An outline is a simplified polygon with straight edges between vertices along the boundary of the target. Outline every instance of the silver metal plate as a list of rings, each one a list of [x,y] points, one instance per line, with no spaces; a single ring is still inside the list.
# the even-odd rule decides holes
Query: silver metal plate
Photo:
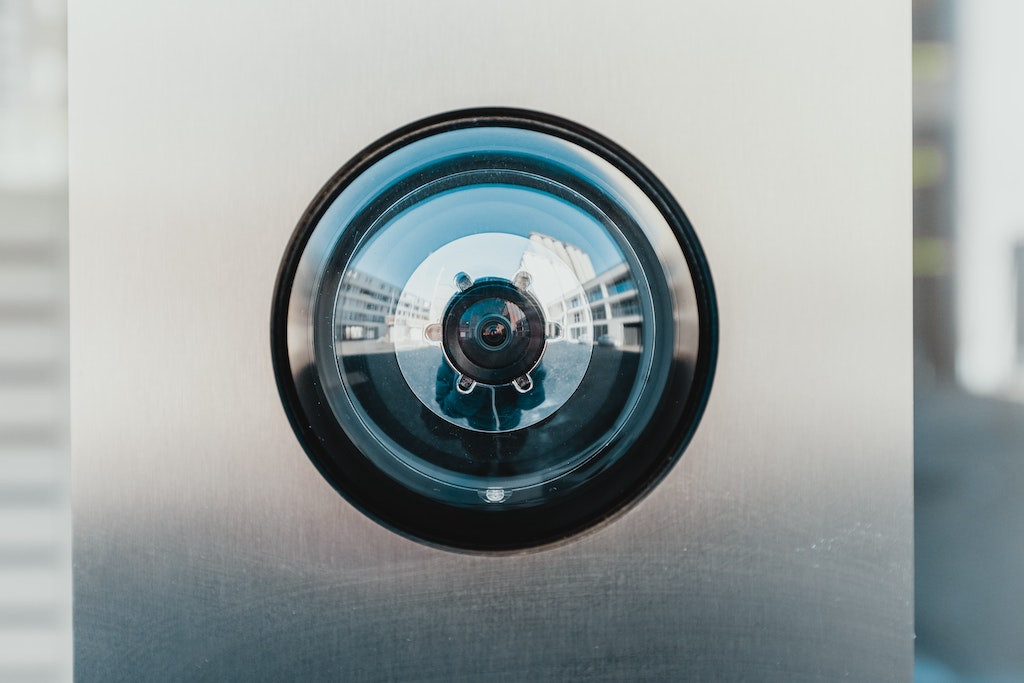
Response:
[[[70,7],[72,388],[76,675],[81,680],[533,680],[808,679],[895,680],[910,678],[912,653],[911,376],[909,7],[891,3],[588,3],[368,3],[138,3],[110,1]],[[611,525],[555,548],[508,556],[472,556],[429,548],[384,530],[345,503],[314,469],[291,432],[276,392],[268,346],[269,304],[281,253],[309,198],[338,166],[376,137],[427,114],[489,103],[530,108],[571,118],[618,141],[651,168],[680,201],[698,231],[715,279],[722,328],[715,384],[702,424],[682,461],[643,502]]]

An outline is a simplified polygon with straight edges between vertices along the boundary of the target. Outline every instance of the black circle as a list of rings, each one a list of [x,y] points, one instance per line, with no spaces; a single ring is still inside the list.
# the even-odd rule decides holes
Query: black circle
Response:
[[[572,536],[620,513],[647,492],[668,472],[692,437],[708,399],[714,371],[718,337],[716,305],[710,271],[690,223],[669,192],[646,167],[615,143],[576,123],[547,114],[516,109],[490,108],[451,112],[421,120],[392,133],[370,145],[336,173],[312,201],[296,227],[283,258],[276,282],[270,324],[272,358],[279,392],[290,423],[313,464],[341,495],[370,517],[397,532],[419,541],[445,548],[475,551],[505,551],[547,544]],[[289,319],[304,302],[293,305],[293,289],[302,257],[317,227],[336,198],[374,164],[405,146],[445,132],[478,127],[490,127],[530,131],[557,138],[597,156],[614,166],[651,201],[673,232],[692,281],[698,325],[694,360],[687,364],[668,357],[664,386],[652,402],[630,451],[586,481],[565,480],[569,492],[532,507],[460,507],[410,489],[384,471],[356,445],[356,435],[345,430],[329,407],[322,373],[309,351],[289,343]],[[624,223],[622,230],[652,274],[656,271],[657,257],[638,230]],[[344,255],[354,248],[356,236],[343,233],[333,252],[344,265]],[[672,325],[662,325],[657,343],[671,343]],[[614,214],[614,201],[597,193],[594,200]],[[513,434],[487,436],[492,442],[519,437]],[[374,398],[384,387],[370,388],[366,397]],[[675,310],[660,311],[671,322]],[[485,437],[467,434],[467,450],[472,439]],[[595,354],[611,350],[595,347]]]
[[[481,342],[487,347],[493,350],[501,349],[508,341],[510,337],[509,329],[511,324],[508,320],[501,316],[495,315],[482,320],[477,330],[477,334]]]
[[[546,340],[544,335],[545,321],[542,308],[532,295],[519,289],[510,281],[501,278],[487,277],[478,280],[465,290],[455,294],[448,303],[443,318],[443,348],[446,357],[457,372],[477,382],[489,385],[504,385],[526,375],[536,367],[544,353]],[[485,325],[500,325],[503,331],[492,336],[493,343],[488,343],[481,332]]]

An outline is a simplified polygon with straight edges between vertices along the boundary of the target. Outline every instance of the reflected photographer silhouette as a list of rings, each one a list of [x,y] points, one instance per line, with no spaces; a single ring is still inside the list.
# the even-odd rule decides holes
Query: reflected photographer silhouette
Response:
[[[444,414],[456,418],[465,418],[473,429],[490,432],[512,430],[518,427],[523,411],[532,409],[542,404],[545,398],[543,383],[546,372],[540,363],[530,374],[534,386],[528,391],[522,394],[510,385],[493,386],[477,384],[469,394],[463,394],[456,389],[458,374],[443,355],[436,374],[435,389],[435,399]]]

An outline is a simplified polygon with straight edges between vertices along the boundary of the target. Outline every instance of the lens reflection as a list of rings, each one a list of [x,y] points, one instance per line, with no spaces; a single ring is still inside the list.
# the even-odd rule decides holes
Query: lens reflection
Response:
[[[545,402],[544,386],[546,372],[542,363],[531,372],[532,388],[526,392],[519,392],[510,384],[498,386],[478,386],[469,394],[458,392],[456,385],[458,375],[446,358],[442,355],[436,374],[435,387],[435,402],[444,415],[459,420],[464,420],[471,429],[487,432],[495,432],[515,430],[521,425],[523,413],[533,410]]]
[[[450,424],[467,429],[488,429],[484,424],[509,424],[508,420],[470,421],[459,413],[441,409],[434,396],[436,360],[429,367],[423,358],[435,358],[446,346],[456,374],[466,374],[485,384],[509,384],[525,375],[535,383],[533,367],[543,359],[545,371],[544,400],[524,409],[514,428],[527,427],[547,419],[574,395],[590,364],[593,346],[590,333],[570,341],[566,333],[575,312],[581,321],[579,330],[589,323],[589,308],[584,310],[582,280],[594,271],[582,249],[559,242],[560,250],[552,249],[553,238],[529,230],[526,234],[480,233],[445,242],[444,232],[432,235],[443,244],[433,249],[429,242],[422,248],[429,254],[410,276],[396,301],[391,338],[398,363],[409,388],[422,405]],[[455,321],[461,326],[456,343],[441,342],[454,336],[442,325],[453,301],[468,296]],[[486,344],[482,337],[487,324],[505,326],[507,338],[501,343]],[[474,301],[479,285],[500,281],[502,285],[494,296],[483,296]],[[457,359],[464,357],[477,367],[462,366]],[[536,357],[536,340],[542,341],[541,358]],[[416,234],[422,241],[431,237],[422,230]],[[481,204],[481,210],[494,207],[489,201]],[[576,263],[564,257],[574,253]],[[491,379],[483,374],[494,370]],[[580,263],[590,266],[581,270]]]
[[[332,308],[317,320],[333,320],[330,332],[340,385],[326,392],[335,415],[379,468],[435,497],[441,484],[446,499],[464,505],[493,504],[482,492],[500,488],[502,506],[530,505],[546,500],[548,484],[562,478],[558,488],[575,486],[566,476],[590,477],[582,466],[611,446],[617,455],[630,444],[615,437],[629,423],[643,424],[654,407],[643,392],[661,390],[670,356],[656,356],[655,310],[665,311],[672,301],[655,296],[644,268],[661,268],[650,246],[635,239],[639,229],[631,216],[587,179],[541,158],[487,153],[453,157],[444,155],[408,176],[398,176],[347,222],[351,247],[337,254],[320,286],[325,294],[335,292]],[[479,131],[464,131],[454,137],[476,136]]]
[[[555,540],[604,518],[649,488],[678,457],[706,397],[715,333],[708,275],[687,220],[648,172],[615,145],[574,124],[525,112],[455,113],[424,124],[417,135],[396,134],[334,178],[300,224],[278,283],[288,293],[286,306],[275,303],[275,365],[291,421],[322,473],[377,519],[430,541],[471,548],[513,548]],[[700,377],[700,394],[690,391]]]

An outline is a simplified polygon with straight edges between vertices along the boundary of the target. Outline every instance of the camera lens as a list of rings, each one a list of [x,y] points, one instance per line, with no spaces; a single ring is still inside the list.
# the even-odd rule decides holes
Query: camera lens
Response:
[[[331,179],[300,221],[281,268],[275,296],[272,331],[275,370],[284,404],[299,438],[322,474],[350,501],[392,529],[432,544],[476,550],[521,548],[556,541],[607,518],[647,492],[677,460],[697,424],[710,386],[716,336],[711,278],[691,226],[668,192],[642,165],[614,143],[574,123],[535,112],[499,109],[456,112],[418,122],[375,143]]]
[[[491,277],[474,282],[453,296],[446,308],[443,318],[445,357],[454,370],[476,382],[488,385],[504,385],[521,378],[523,382],[529,382],[529,375],[539,363],[546,349],[544,314],[539,303],[528,292],[520,291],[512,281]]]
[[[482,343],[490,350],[495,350],[499,349],[505,345],[509,338],[509,330],[510,324],[508,320],[502,316],[494,315],[482,320],[478,328],[477,334]]]

